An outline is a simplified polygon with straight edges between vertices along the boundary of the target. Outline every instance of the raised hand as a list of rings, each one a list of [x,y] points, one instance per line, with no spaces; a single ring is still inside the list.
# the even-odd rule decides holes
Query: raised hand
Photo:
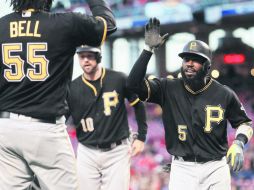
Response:
[[[161,37],[160,34],[160,21],[156,18],[150,18],[149,22],[146,24],[145,29],[145,44],[151,48],[152,49],[158,48],[159,47],[164,44],[164,42],[168,39],[169,35],[168,33],[167,33]]]

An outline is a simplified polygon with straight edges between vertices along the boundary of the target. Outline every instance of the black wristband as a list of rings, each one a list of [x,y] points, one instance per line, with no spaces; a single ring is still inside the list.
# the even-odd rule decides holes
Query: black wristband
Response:
[[[243,133],[242,135],[241,133],[237,135],[236,140],[238,140],[244,143],[245,145],[248,141],[248,139]]]
[[[146,140],[146,135],[142,134],[138,134],[137,139],[143,142],[147,141]]]

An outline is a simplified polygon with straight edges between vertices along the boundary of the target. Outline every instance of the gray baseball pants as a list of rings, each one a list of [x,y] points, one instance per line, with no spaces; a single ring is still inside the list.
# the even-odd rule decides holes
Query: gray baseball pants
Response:
[[[181,160],[176,160],[173,156],[172,161],[171,170],[170,174],[169,187],[170,190],[231,190],[231,183],[230,170],[228,164],[226,163],[226,159],[224,156],[221,160],[215,161],[211,161],[203,163],[193,162],[189,162]]]
[[[83,145],[80,143],[78,144],[77,155],[77,163],[79,180],[81,190],[129,190],[130,176],[130,144],[128,140],[128,144],[122,144],[117,146],[111,150],[105,151],[98,149],[93,149]]]
[[[78,183],[75,157],[66,129],[64,122],[64,118],[57,120],[56,124],[43,123],[39,122],[32,118],[16,114],[12,114],[11,118],[6,119],[4,118],[0,118],[0,190],[24,190],[28,188],[32,181],[34,175],[37,175],[42,190],[78,190]]]

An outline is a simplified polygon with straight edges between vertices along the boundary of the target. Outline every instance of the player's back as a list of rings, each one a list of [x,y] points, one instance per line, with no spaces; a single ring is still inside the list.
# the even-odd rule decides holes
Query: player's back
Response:
[[[100,33],[97,35],[94,25],[89,23],[93,18],[88,19],[80,15],[72,13],[53,14],[46,12],[31,12],[27,11],[22,13],[17,12],[9,14],[0,19],[0,43],[1,47],[0,60],[0,111],[7,111],[26,115],[39,118],[45,118],[63,115],[65,106],[64,101],[66,97],[66,86],[71,79],[73,56],[75,52],[75,47],[85,42],[99,45],[101,41]],[[96,34],[98,38],[91,38]]]

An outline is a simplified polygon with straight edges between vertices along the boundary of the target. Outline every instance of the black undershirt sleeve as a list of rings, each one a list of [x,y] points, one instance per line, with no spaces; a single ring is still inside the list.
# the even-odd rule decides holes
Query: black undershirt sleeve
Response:
[[[135,115],[138,127],[138,134],[137,139],[143,141],[143,143],[146,139],[147,131],[147,121],[146,116],[145,107],[143,102],[139,101],[138,103],[134,105],[134,107]]]
[[[117,29],[115,20],[114,15],[108,4],[105,0],[87,0],[87,4],[88,3],[92,13],[93,13],[93,16],[99,16],[103,18],[107,21],[107,35],[109,35],[116,31]]]
[[[144,50],[143,50],[141,54],[135,63],[127,79],[127,88],[128,88],[134,92],[139,96],[139,98],[143,100],[147,98],[147,88],[144,80],[147,68],[148,63],[152,55],[152,52]]]

